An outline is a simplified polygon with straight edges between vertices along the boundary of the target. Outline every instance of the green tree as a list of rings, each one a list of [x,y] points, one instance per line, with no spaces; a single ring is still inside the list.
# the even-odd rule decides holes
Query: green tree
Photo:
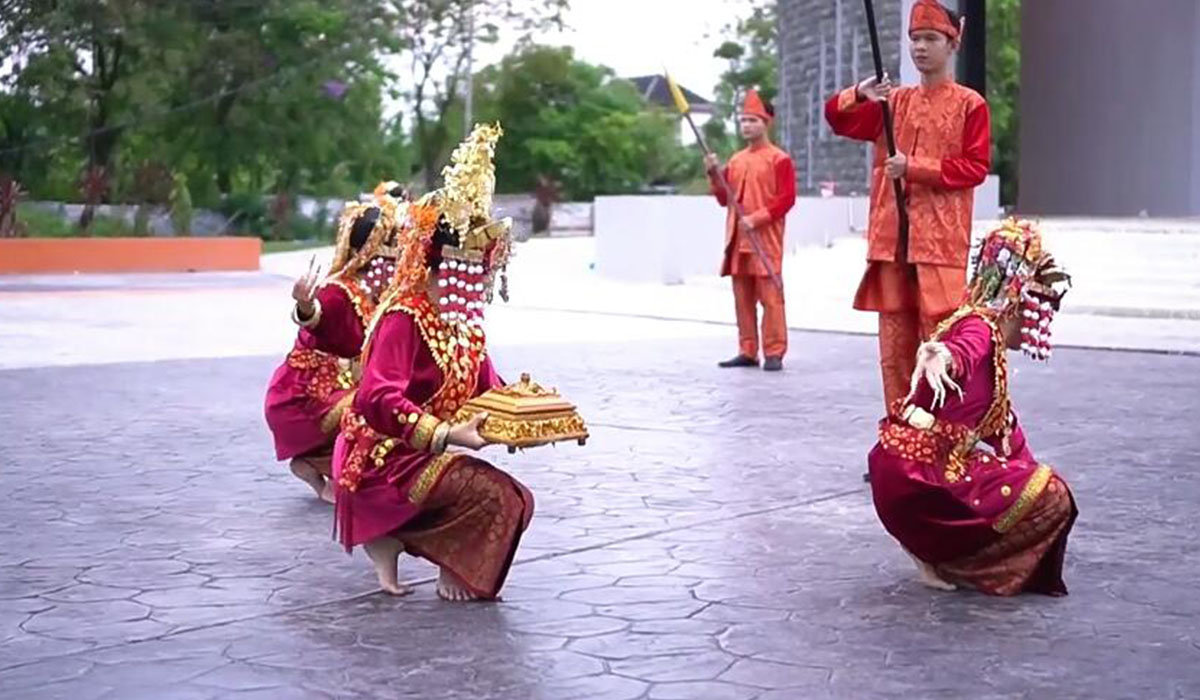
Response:
[[[41,110],[41,118],[67,125],[68,133],[82,134],[79,169],[89,184],[89,198],[97,189],[108,192],[110,188],[96,185],[100,179],[110,178],[116,150],[125,130],[122,118],[129,113],[130,105],[153,91],[155,86],[144,79],[150,75],[141,72],[150,48],[161,37],[166,17],[158,4],[143,0],[113,0],[104,3],[91,0],[60,0],[56,2],[17,0],[5,3],[0,36],[0,53],[17,61],[17,68],[6,77],[9,89]],[[79,224],[86,229],[92,212],[89,206]],[[9,123],[17,110],[9,110]]]
[[[738,147],[736,120],[742,98],[748,89],[755,88],[766,101],[773,102],[778,92],[778,58],[776,3],[770,0],[757,0],[747,17],[741,18],[727,26],[723,32],[729,37],[714,51],[714,56],[727,61],[727,66],[715,88],[715,117],[705,124],[706,136],[720,153],[726,156]]]
[[[173,179],[173,186],[169,196],[170,212],[173,227],[176,235],[190,235],[194,211],[186,174],[176,173]]]
[[[418,165],[435,182],[448,151],[461,133],[461,93],[467,65],[466,38],[473,33],[476,42],[495,41],[503,30],[524,34],[559,23],[567,0],[193,0],[178,3],[147,0],[4,0],[0,4],[0,122],[0,170],[20,179],[32,197],[88,201],[87,217],[103,199],[144,204],[138,227],[144,229],[151,204],[141,172],[151,162],[186,179],[193,203],[237,214],[236,229],[262,234],[272,222],[265,200],[292,203],[301,194],[349,196],[383,178],[406,179]],[[402,81],[404,96],[382,60],[397,53],[411,60],[413,72]],[[403,118],[383,120],[382,103],[389,90],[413,107]],[[615,116],[590,126],[600,141],[631,128]],[[615,166],[600,175],[603,182],[636,182],[645,175],[614,174]],[[666,156],[657,152],[647,155],[640,169],[663,169]],[[644,129],[648,122],[638,117],[632,125]]]
[[[20,87],[7,92],[0,92],[0,176],[6,174],[23,183],[31,192],[41,193],[51,170],[52,159],[38,156],[25,146],[30,143],[43,142],[70,137],[61,129],[61,120],[46,118],[55,111],[35,100],[30,90]]]
[[[200,107],[182,110],[165,122],[160,133],[150,135],[145,146],[170,152],[144,155],[165,158],[188,172],[204,203],[215,196],[227,197],[236,189],[298,192],[330,184],[328,176],[347,173],[346,163],[373,151],[382,135],[380,106],[385,75],[377,57],[379,51],[396,49],[390,17],[381,3],[358,0],[242,2],[238,0],[217,0],[207,3],[183,3],[181,42],[187,49],[173,96],[174,103]]]
[[[993,148],[993,169],[1001,177],[1002,203],[1008,205],[1016,203],[1018,191],[1020,52],[1020,0],[990,0],[987,5],[987,97],[990,105]]]
[[[433,189],[438,183],[441,168],[451,149],[463,134],[461,96],[463,83],[468,71],[473,43],[496,43],[502,30],[514,31],[526,38],[536,31],[562,26],[562,16],[569,3],[563,0],[393,0],[400,40],[409,63],[408,89],[405,96],[410,104],[414,139],[426,189]]]
[[[134,224],[134,235],[147,235],[149,231],[150,217],[154,207],[169,203],[173,184],[172,174],[163,164],[147,161],[138,166],[134,175],[133,192],[133,200],[137,205]]]
[[[497,186],[508,192],[533,192],[542,176],[559,181],[567,197],[589,199],[597,194],[633,192],[657,181],[674,180],[687,159],[677,141],[677,116],[647,106],[631,84],[617,78],[610,69],[574,59],[573,49],[526,44],[496,65],[485,68],[476,77],[475,97],[480,120],[500,121],[506,132],[497,149]]]
[[[18,209],[24,193],[20,183],[8,175],[0,174],[0,238],[20,237],[24,234],[24,226],[18,219]]]
[[[16,173],[39,196],[78,198],[82,171],[92,183],[100,173],[110,181],[102,188],[108,198],[138,197],[135,172],[146,161],[160,162],[187,176],[199,203],[211,206],[237,188],[263,193],[279,190],[349,193],[352,177],[366,169],[381,170],[380,153],[397,151],[397,134],[381,122],[381,103],[386,77],[377,56],[400,48],[393,31],[395,15],[388,0],[199,0],[177,3],[124,0],[108,2],[12,0],[0,19],[0,46],[11,59],[0,96],[0,168]]]

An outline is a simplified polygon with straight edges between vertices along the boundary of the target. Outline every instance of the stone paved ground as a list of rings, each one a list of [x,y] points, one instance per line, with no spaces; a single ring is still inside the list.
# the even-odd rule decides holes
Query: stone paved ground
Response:
[[[936,594],[916,586],[905,558],[878,525],[860,477],[878,409],[872,338],[795,333],[793,359],[784,375],[718,372],[711,363],[729,349],[725,338],[495,348],[500,365],[508,375],[530,369],[580,404],[595,433],[589,445],[490,455],[536,491],[538,509],[501,603],[455,606],[438,602],[428,582],[432,568],[408,559],[402,574],[427,583],[402,601],[371,593],[372,577],[360,553],[348,559],[330,539],[330,512],[272,460],[260,407],[263,386],[277,356],[9,370],[0,379],[0,698],[469,698],[775,700],[798,698],[1200,698],[1200,547],[1194,534],[1200,481],[1196,415],[1200,405],[1200,358],[1067,350],[1046,368],[1020,361],[1015,392],[1036,450],[1071,480],[1082,511],[1068,554],[1069,598],[992,599],[970,593]]]

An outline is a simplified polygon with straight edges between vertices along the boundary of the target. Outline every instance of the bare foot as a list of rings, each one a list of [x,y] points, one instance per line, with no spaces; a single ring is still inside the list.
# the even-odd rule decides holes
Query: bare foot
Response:
[[[319,495],[321,500],[331,504],[334,504],[336,500],[333,479],[325,479],[323,487]]]
[[[925,586],[935,590],[946,591],[956,591],[958,586],[943,579],[937,575],[933,567],[927,565],[919,570],[919,581]]]
[[[411,587],[398,583],[398,559],[403,550],[403,545],[398,539],[387,536],[382,536],[364,544],[364,549],[373,564],[381,589],[388,594],[396,596],[404,596],[412,592]]]
[[[306,458],[294,458],[290,464],[290,469],[294,476],[300,479],[309,485],[318,497],[324,499],[324,492],[327,487],[326,479],[314,465]]]
[[[331,478],[332,474],[332,453],[320,454],[305,456],[305,460],[319,472],[325,478]]]
[[[449,571],[443,568],[440,572],[436,587],[438,596],[444,600],[454,602],[464,602],[478,600],[478,596],[469,591],[459,578]]]
[[[918,569],[918,580],[924,585],[932,589],[943,591],[953,591],[957,590],[957,586],[941,578],[937,573],[935,568],[931,565],[919,559],[911,553],[906,551]]]

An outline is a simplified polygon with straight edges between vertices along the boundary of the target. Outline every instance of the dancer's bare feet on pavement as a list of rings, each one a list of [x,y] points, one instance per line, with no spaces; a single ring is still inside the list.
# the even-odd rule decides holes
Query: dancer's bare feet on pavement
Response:
[[[437,583],[437,594],[441,599],[452,602],[461,602],[474,601],[479,599],[477,595],[473,594],[457,576],[442,567]]]
[[[290,469],[294,476],[305,482],[321,500],[331,503],[333,502],[333,493],[332,488],[325,477],[313,464],[308,458],[294,458],[290,464]]]
[[[388,594],[396,596],[404,596],[412,592],[411,587],[398,583],[398,559],[403,550],[403,545],[398,539],[388,536],[382,536],[364,544],[364,549],[373,564],[381,589]]]
[[[933,566],[921,560],[906,550],[906,552],[913,561],[918,570],[918,580],[924,585],[932,589],[943,591],[953,591],[957,590],[957,586],[941,578],[937,573]]]

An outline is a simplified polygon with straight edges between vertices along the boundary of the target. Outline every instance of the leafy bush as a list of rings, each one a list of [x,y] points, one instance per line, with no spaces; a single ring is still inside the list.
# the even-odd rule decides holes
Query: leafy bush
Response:
[[[222,214],[230,220],[227,233],[262,237],[269,231],[270,225],[266,201],[261,195],[250,193],[239,193],[228,196],[222,203],[220,210]]]
[[[170,195],[170,207],[172,224],[176,235],[182,236],[190,235],[194,211],[190,192],[187,182],[187,177],[181,173],[175,173],[174,182]]]

